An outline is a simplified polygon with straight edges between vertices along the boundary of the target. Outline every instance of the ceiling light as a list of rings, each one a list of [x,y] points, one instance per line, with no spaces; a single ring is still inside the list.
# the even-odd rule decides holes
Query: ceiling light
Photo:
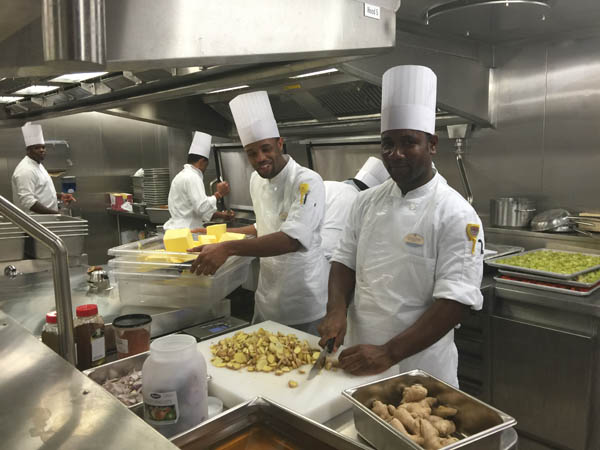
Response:
[[[31,86],[24,88],[14,92],[13,94],[24,95],[36,95],[45,93],[60,89],[56,86],[40,85],[31,85]]]
[[[25,97],[15,96],[0,96],[0,103],[5,104],[15,102],[23,99]]]
[[[326,74],[331,73],[338,72],[338,69],[334,68],[330,68],[328,69],[312,72],[290,77],[288,78],[295,79],[310,77]]]
[[[372,114],[367,114],[359,115],[345,116],[337,117],[338,122],[339,121],[350,120],[355,120],[360,119],[364,120],[373,119],[378,119],[382,116],[381,115],[380,113],[376,113]]]
[[[239,85],[241,86],[237,86],[228,88],[220,89],[208,92],[207,93],[207,94],[211,94],[224,92],[242,89],[248,88],[251,86],[247,85]]]
[[[66,74],[62,75],[50,80],[50,82],[65,83],[75,83],[88,80],[90,79],[99,77],[108,73],[109,72],[89,72],[87,73],[78,73]]]
[[[470,8],[486,6],[500,5],[504,4],[507,8],[511,3],[517,6],[526,5],[532,5],[547,8],[552,8],[551,0],[452,0],[447,2],[430,7],[426,12],[424,18],[426,24],[429,24],[429,20],[435,17],[448,13]]]

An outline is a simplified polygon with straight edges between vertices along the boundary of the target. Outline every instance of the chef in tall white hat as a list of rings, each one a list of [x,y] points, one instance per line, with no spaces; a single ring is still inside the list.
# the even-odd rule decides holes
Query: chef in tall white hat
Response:
[[[326,193],[326,205],[325,216],[321,232],[322,240],[322,246],[324,250],[326,258],[330,260],[341,236],[343,230],[347,223],[348,215],[350,211],[351,207],[359,192],[379,185],[389,178],[389,174],[383,163],[379,158],[373,157],[369,157],[355,176],[342,182],[329,180],[324,182]]]
[[[260,91],[240,95],[232,100],[230,106],[237,130],[249,162],[255,170],[252,174],[249,187],[256,218],[255,225],[232,230],[257,236],[257,238],[203,246],[200,254],[191,269],[199,274],[212,274],[232,255],[260,257],[260,273],[255,298],[254,322],[272,320],[315,334],[318,321],[324,316],[327,291],[327,263],[322,249],[320,232],[325,209],[325,192],[322,178],[316,173],[301,166],[283,152],[283,140],[280,136],[267,93]]]
[[[483,256],[483,232],[480,219],[466,200],[446,183],[432,166],[438,140],[435,134],[436,76],[429,68],[421,66],[397,66],[385,72],[382,85],[381,138],[381,156],[391,178],[379,186],[360,193],[353,205],[346,227],[333,257],[329,285],[327,316],[319,327],[322,345],[330,338],[335,337],[335,348],[344,343],[347,348],[339,356],[340,367],[353,374],[362,375],[386,372],[391,374],[419,368],[457,387],[457,350],[454,344],[454,329],[469,308],[481,309],[483,300],[480,290]]]
[[[229,193],[229,183],[221,182],[216,185],[216,193],[210,197],[206,195],[204,183],[204,173],[209,165],[212,138],[211,135],[196,131],[189,149],[187,161],[183,168],[173,179],[169,193],[168,206],[171,217],[164,225],[164,229],[172,229],[187,228],[194,229],[202,227],[204,223],[216,219],[229,219],[234,216],[233,212],[217,212],[217,201]]]
[[[13,203],[27,213],[48,214],[58,214],[58,198],[66,204],[76,201],[72,194],[61,193],[58,196],[51,178],[42,163],[46,155],[45,142],[41,125],[28,122],[21,128],[24,139],[26,150],[26,156],[20,161],[12,175],[12,181]]]

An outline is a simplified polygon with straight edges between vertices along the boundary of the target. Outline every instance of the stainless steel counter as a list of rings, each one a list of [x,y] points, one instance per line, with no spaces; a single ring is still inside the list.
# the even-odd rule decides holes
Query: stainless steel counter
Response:
[[[2,358],[2,369],[0,373],[0,396],[3,406],[0,410],[0,435],[2,439],[2,448],[23,450],[34,449],[89,450],[110,448],[129,450],[139,448],[142,441],[144,449],[176,449],[171,443],[125,407],[115,398],[94,382],[70,365],[54,352],[42,344],[24,328],[0,310],[0,354]]]

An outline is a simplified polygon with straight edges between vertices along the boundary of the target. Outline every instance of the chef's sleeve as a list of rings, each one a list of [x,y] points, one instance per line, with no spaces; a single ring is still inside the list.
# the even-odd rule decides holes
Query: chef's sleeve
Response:
[[[34,194],[35,190],[35,181],[32,172],[26,172],[18,175],[14,176],[15,184],[17,188],[17,192],[16,194],[19,200],[20,204],[24,207],[26,211],[29,211],[32,206],[38,201]]]
[[[200,217],[203,222],[207,222],[210,221],[213,215],[217,210],[217,200],[215,196],[207,196],[203,185],[200,184],[195,177],[193,178],[187,179],[187,192],[189,192],[191,205],[196,216]]]
[[[450,217],[443,220],[438,234],[439,238],[433,297],[437,299],[442,298],[452,300],[469,306],[475,310],[481,310],[483,303],[483,297],[480,289],[483,272],[483,256],[484,240],[483,229],[480,219],[472,208],[465,208],[456,213],[456,210]],[[475,241],[475,247],[473,243],[473,236]]]
[[[347,217],[347,221],[341,234],[341,237],[335,249],[331,258],[331,262],[338,262],[353,270],[356,270],[356,257],[358,242],[359,231],[361,226],[361,195],[359,194],[358,198],[353,202],[349,213]]]
[[[281,225],[280,230],[290,237],[299,241],[302,246],[306,249],[310,248],[321,227],[324,216],[326,198],[324,185],[322,179],[317,176],[304,176],[299,178],[298,182],[295,184],[293,200],[286,219]]]

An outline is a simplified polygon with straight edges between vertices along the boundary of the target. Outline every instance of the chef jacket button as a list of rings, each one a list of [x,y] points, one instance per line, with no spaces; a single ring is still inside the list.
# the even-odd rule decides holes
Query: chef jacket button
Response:
[[[412,210],[416,210],[417,207],[416,206],[414,203],[411,203],[409,207],[411,211]]]

